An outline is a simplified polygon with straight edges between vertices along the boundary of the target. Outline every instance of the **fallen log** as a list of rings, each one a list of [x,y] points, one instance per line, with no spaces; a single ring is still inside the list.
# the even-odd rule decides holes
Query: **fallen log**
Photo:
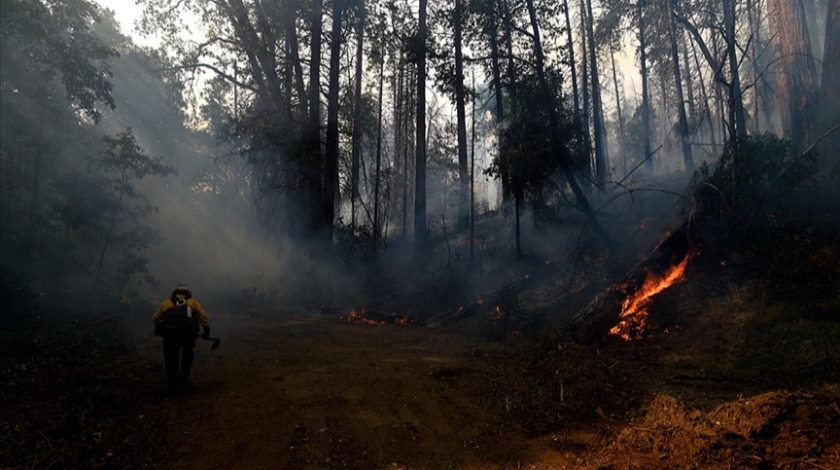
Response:
[[[664,279],[669,271],[681,263],[686,263],[699,252],[699,242],[692,238],[689,222],[685,221],[678,229],[667,235],[651,254],[632,268],[622,281],[615,283],[594,299],[570,321],[569,327],[573,335],[580,341],[586,343],[595,343],[605,340],[611,332],[622,320],[621,316],[629,296],[643,289],[652,278]]]

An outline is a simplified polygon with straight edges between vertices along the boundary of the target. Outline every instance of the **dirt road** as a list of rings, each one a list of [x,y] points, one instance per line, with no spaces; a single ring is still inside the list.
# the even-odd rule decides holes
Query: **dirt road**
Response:
[[[239,319],[237,328],[213,330],[224,337],[221,348],[210,353],[208,342],[198,342],[192,392],[182,396],[166,396],[162,382],[160,395],[168,424],[168,468],[185,469],[454,469],[563,468],[567,458],[527,438],[505,418],[505,398],[497,393],[493,385],[503,379],[493,359],[503,353],[502,346],[433,329],[394,325],[372,326],[347,323],[333,316],[315,314],[295,317]]]

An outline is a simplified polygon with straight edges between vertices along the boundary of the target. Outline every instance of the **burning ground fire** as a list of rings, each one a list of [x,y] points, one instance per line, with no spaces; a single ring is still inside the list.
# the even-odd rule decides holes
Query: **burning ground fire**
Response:
[[[387,324],[407,325],[411,323],[409,317],[406,315],[393,314],[385,316],[386,315],[376,315],[368,311],[367,307],[362,307],[358,309],[352,309],[346,317],[340,317],[344,320],[350,323],[365,324],[365,325],[380,326]]]
[[[645,281],[639,289],[626,297],[622,305],[622,310],[619,316],[619,322],[609,331],[610,335],[617,336],[627,341],[641,338],[646,327],[649,313],[648,309],[653,297],[672,286],[683,278],[689,261],[694,253],[691,249],[680,262],[672,266],[662,275],[648,271]]]

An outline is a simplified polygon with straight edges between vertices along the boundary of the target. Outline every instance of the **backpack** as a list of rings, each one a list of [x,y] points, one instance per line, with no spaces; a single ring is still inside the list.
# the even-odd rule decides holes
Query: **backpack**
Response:
[[[184,299],[175,299],[172,306],[163,313],[161,317],[155,325],[155,335],[160,336],[169,336],[192,337],[197,336],[199,329],[198,316],[187,303]]]

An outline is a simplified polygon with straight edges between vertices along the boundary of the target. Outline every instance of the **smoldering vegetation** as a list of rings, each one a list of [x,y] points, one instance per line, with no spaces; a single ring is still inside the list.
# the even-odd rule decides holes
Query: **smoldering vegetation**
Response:
[[[0,424],[0,464],[15,467],[155,466],[168,458],[157,444],[186,435],[153,410],[147,422],[124,427],[113,424],[137,411],[127,400],[155,409],[154,378],[150,314],[182,282],[209,311],[214,333],[239,347],[225,366],[236,373],[252,347],[272,350],[281,323],[318,318],[288,335],[299,345],[321,347],[313,329],[341,330],[344,340],[360,331],[345,323],[411,329],[406,342],[445,333],[477,347],[464,355],[464,368],[425,370],[450,403],[479,403],[486,429],[504,427],[600,463],[620,461],[631,446],[645,463],[656,440],[632,439],[634,419],[641,418],[669,445],[669,418],[684,419],[691,451],[723,466],[745,433],[753,462],[815,464],[837,458],[834,428],[821,420],[835,411],[811,406],[808,393],[776,393],[782,388],[808,389],[839,381],[840,204],[838,64],[838,1],[604,1],[308,2],[147,2],[136,31],[157,36],[159,48],[140,48],[109,12],[86,0],[4,0],[0,18],[0,264],[0,381],[4,386]],[[776,411],[734,431],[689,418],[742,394],[762,393],[784,415],[794,401],[803,413],[784,427],[785,451],[771,452]],[[353,450],[343,462],[324,447],[315,450],[334,469],[372,461],[382,448]],[[307,440],[325,408],[311,399],[312,421],[289,430],[295,446]],[[614,447],[591,441],[625,426]],[[580,443],[563,434],[570,428],[589,433]],[[801,441],[795,429],[828,429]],[[347,368],[371,366],[372,350]],[[832,397],[837,387],[822,387],[813,396]],[[708,419],[745,408],[719,407]],[[418,430],[396,422],[405,435]],[[294,367],[309,364],[303,351]],[[281,382],[276,370],[259,369]]]
[[[819,141],[820,170],[796,179],[796,188],[809,187],[810,206],[832,211],[836,175],[830,171],[831,99],[816,73],[808,84],[824,102],[810,117],[811,128],[794,132],[786,106],[761,96],[773,91],[772,77],[760,70],[798,66],[770,58],[760,47],[801,46],[774,43],[767,31],[778,26],[753,20],[760,5],[739,6],[737,19],[752,28],[744,75],[754,74],[742,103],[726,103],[720,77],[711,77],[708,65],[726,60],[714,30],[698,31],[704,12],[684,10],[666,11],[658,4],[641,13],[620,3],[591,17],[569,8],[561,12],[595,34],[574,39],[570,31],[522,12],[503,21],[521,28],[540,29],[569,60],[546,57],[545,70],[492,69],[490,60],[469,74],[477,82],[464,89],[453,81],[447,55],[430,54],[435,86],[427,97],[423,194],[417,192],[416,90],[417,68],[407,49],[385,47],[400,28],[417,29],[407,10],[375,11],[391,25],[363,40],[352,36],[349,19],[323,47],[325,52],[358,48],[359,57],[344,56],[347,83],[366,82],[359,89],[337,88],[338,101],[309,100],[303,78],[327,83],[326,70],[295,66],[294,55],[286,57],[283,79],[298,80],[279,101],[264,102],[258,72],[232,62],[237,50],[205,51],[155,20],[155,7],[147,8],[145,28],[167,40],[160,51],[140,49],[120,29],[110,11],[99,11],[98,22],[85,1],[62,7],[32,1],[36,14],[19,6],[4,13],[3,84],[3,275],[29,286],[26,295],[51,308],[109,309],[129,305],[152,306],[176,284],[185,282],[210,304],[249,308],[342,311],[365,303],[433,318],[502,289],[541,264],[556,267],[565,280],[559,291],[586,282],[576,278],[620,272],[651,250],[669,231],[695,216],[698,191],[737,154],[725,143],[738,135],[789,132],[791,144],[764,142],[781,160],[749,160],[737,182],[762,180],[767,193],[746,203],[754,212],[740,221],[750,231],[772,198],[791,206],[795,200],[780,184],[791,173],[808,171],[802,150]],[[626,96],[640,78],[608,61],[599,73],[597,57],[580,55],[594,46],[617,56],[627,38],[671,38],[676,27],[683,35],[672,43],[648,44],[641,78],[649,82],[643,95]],[[796,40],[818,45],[811,52],[826,55],[823,72],[833,67],[831,29],[824,26],[832,9],[810,4],[804,12],[810,35]],[[475,53],[501,41],[531,52],[527,37],[493,36],[492,24],[479,22],[465,44]],[[54,54],[68,27],[62,20],[86,25],[69,42],[66,62]],[[453,26],[443,6],[430,17],[433,33]],[[477,5],[469,18],[501,22]],[[729,121],[748,108],[749,126]],[[715,186],[717,196],[734,204],[737,197]],[[687,120],[676,119],[676,106],[686,106]],[[285,17],[279,12],[261,12],[279,23]],[[612,78],[595,88],[593,74]],[[674,82],[675,66],[682,66],[682,83]],[[208,68],[189,62],[196,57],[208,59]],[[174,14],[168,19],[175,26],[187,20]],[[683,104],[672,95],[684,86]],[[449,34],[437,48],[455,44]],[[705,56],[702,49],[716,49],[718,56]],[[580,83],[568,84],[576,69]],[[346,18],[364,19],[351,9]],[[207,23],[195,28],[210,35]],[[546,101],[544,91],[558,91]]]

